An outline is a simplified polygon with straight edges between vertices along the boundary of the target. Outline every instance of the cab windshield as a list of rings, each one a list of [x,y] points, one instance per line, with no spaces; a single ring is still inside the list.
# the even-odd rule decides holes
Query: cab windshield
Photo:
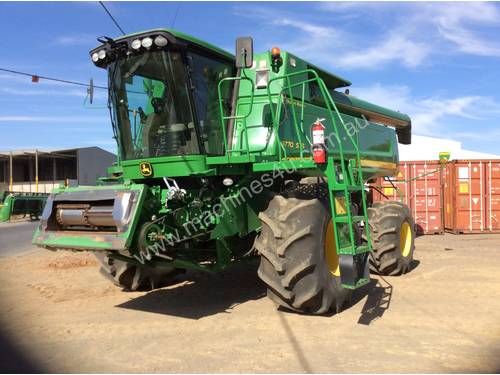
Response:
[[[116,129],[119,140],[122,156],[124,160],[177,155],[200,154],[191,106],[189,101],[185,70],[180,53],[172,51],[152,51],[139,55],[134,55],[118,60],[110,65],[110,98],[113,105]]]

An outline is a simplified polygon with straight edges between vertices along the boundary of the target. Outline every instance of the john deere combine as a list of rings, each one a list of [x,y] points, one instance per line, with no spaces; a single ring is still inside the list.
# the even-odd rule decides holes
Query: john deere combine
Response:
[[[268,285],[268,296],[279,305],[297,311],[320,314],[334,308],[339,310],[351,291],[369,282],[369,269],[387,276],[407,272],[413,256],[414,240],[413,220],[406,206],[395,202],[371,203],[364,183],[372,178],[396,174],[398,159],[398,142],[408,144],[411,140],[411,122],[408,116],[366,102],[339,90],[350,85],[349,81],[327,72],[292,54],[275,49],[254,55],[251,37],[237,39],[235,56],[216,47],[177,31],[158,29],[113,39],[107,38],[89,54],[95,65],[109,71],[109,105],[113,128],[119,151],[119,163],[112,168],[113,184],[91,187],[68,187],[56,189],[49,197],[33,242],[48,249],[93,251],[102,261],[102,271],[117,284],[128,290],[150,289],[164,285],[178,272],[187,269],[219,272],[235,263],[257,255],[261,258],[258,275]]]
[[[7,222],[14,216],[20,215],[27,216],[36,221],[41,214],[48,194],[44,193],[30,193],[22,192],[0,191],[0,222]]]

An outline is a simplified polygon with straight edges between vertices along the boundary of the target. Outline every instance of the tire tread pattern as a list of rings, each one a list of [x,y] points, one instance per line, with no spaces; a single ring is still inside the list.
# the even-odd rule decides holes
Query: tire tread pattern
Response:
[[[257,273],[261,279],[268,287],[268,297],[277,304],[287,309],[303,313],[316,314],[324,314],[335,307],[338,313],[345,301],[349,298],[351,291],[341,286],[339,277],[332,276],[326,263],[323,245],[326,225],[330,219],[330,214],[324,203],[318,199],[308,199],[286,198],[277,194],[271,201],[267,209],[259,214],[262,224],[262,230],[256,242],[256,248],[261,256],[261,262]]]
[[[397,201],[377,201],[368,210],[368,215],[372,244],[372,252],[370,255],[370,270],[375,273],[388,276],[400,275],[408,272],[413,258],[415,233],[414,226],[414,221],[407,206]],[[402,254],[400,247],[400,230],[404,222],[408,222],[412,231],[412,242],[410,252],[405,258]]]
[[[96,251],[94,254],[101,264],[100,273],[117,285],[128,291],[147,291],[163,287],[172,284],[175,276],[181,271],[168,267],[153,267],[145,265],[138,266],[138,265],[111,258],[105,253]]]

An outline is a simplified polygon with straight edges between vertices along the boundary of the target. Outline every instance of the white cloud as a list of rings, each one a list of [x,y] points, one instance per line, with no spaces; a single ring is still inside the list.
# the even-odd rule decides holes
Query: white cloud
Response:
[[[380,84],[375,84],[367,87],[359,87],[353,86],[350,90],[352,95],[360,98],[360,99],[375,103],[378,105],[406,113],[409,113],[414,107],[413,100],[411,97],[411,91],[408,86],[398,85],[384,86]]]
[[[53,42],[53,44],[63,46],[82,46],[95,44],[96,46],[98,43],[95,35],[91,34],[74,34],[72,35],[63,35],[56,38]]]
[[[281,9],[279,12],[272,7],[261,6],[262,3],[257,6],[236,6],[233,11],[234,15],[246,18],[250,20],[252,25],[258,25],[258,27],[252,29],[252,34],[256,42],[266,48],[273,45],[278,45],[282,49],[315,61],[316,64],[331,62],[332,58],[331,52],[333,48],[341,47],[344,43],[350,40],[349,35],[337,27],[333,27],[329,24],[325,25],[320,22],[309,22],[306,17],[298,18],[296,13]]]
[[[379,41],[375,41],[367,48],[363,48],[359,51],[348,52],[341,60],[341,65],[345,67],[360,68],[367,68],[392,62],[398,62],[408,67],[415,67],[432,60],[430,57],[449,53],[463,53],[484,56],[500,57],[500,45],[486,38],[481,38],[475,30],[481,30],[485,27],[500,26],[500,13],[497,6],[489,3],[420,3],[407,5],[398,17],[394,17],[394,7],[384,6],[378,8],[370,7],[370,12],[381,12],[385,14],[386,19],[392,19],[392,30]],[[343,8],[333,8],[341,12]],[[352,12],[351,5],[347,10]],[[363,10],[356,8],[357,12]]]
[[[367,87],[352,88],[352,94],[364,100],[376,103],[385,107],[400,111],[409,115],[412,120],[412,127],[414,132],[418,134],[437,136],[442,136],[445,130],[447,135],[459,137],[461,133],[460,129],[455,127],[444,126],[445,122],[448,124],[453,122],[449,119],[456,118],[479,120],[500,115],[500,104],[496,103],[492,98],[480,96],[465,96],[450,98],[446,98],[437,96],[425,98],[417,98],[413,97],[410,89],[406,86],[383,86],[378,84]]]
[[[415,101],[415,108],[412,119],[415,126],[416,131],[422,134],[427,134],[436,135],[440,134],[443,129],[440,120],[447,116],[455,116],[465,118],[478,120],[477,111],[473,109],[475,106],[480,105],[483,98],[479,96],[466,96],[451,99],[435,98]]]
[[[272,24],[284,27],[296,29],[293,33],[287,32],[288,35],[295,35],[295,38],[291,39],[285,36],[281,41],[278,41],[278,45],[283,49],[298,55],[306,57],[318,64],[331,64],[332,58],[332,49],[341,48],[343,44],[339,41],[346,41],[350,37],[340,30],[330,27],[321,26],[311,23],[290,18],[279,18],[271,21]],[[328,43],[325,42],[327,39]]]
[[[500,130],[490,130],[486,131],[477,132],[467,131],[461,131],[454,133],[454,136],[466,139],[471,139],[475,140],[480,141],[498,142],[498,140],[500,137]]]
[[[500,56],[500,44],[492,42],[491,33],[488,38],[483,38],[466,26],[472,24],[478,26],[500,26],[500,12],[496,4],[475,2],[476,3],[456,3],[451,6],[449,4],[436,6],[437,11],[431,19],[435,22],[440,36],[454,44],[460,52],[483,56]]]
[[[366,49],[362,49],[359,51],[353,51],[341,56],[335,61],[336,65],[345,68],[376,68],[384,64],[394,61],[398,61],[408,67],[415,67],[422,64],[431,51],[426,44],[412,41],[401,35],[391,35],[379,44]]]
[[[305,22],[294,19],[286,18],[279,18],[275,20],[274,19],[273,24],[283,26],[287,26],[298,29],[301,31],[306,33],[315,38],[319,37],[326,38],[341,37],[341,32],[331,27],[322,26],[315,24]]]
[[[487,56],[500,57],[500,45],[496,45],[480,40],[470,32],[460,27],[447,27],[443,25],[440,25],[439,30],[442,35],[450,41],[455,43],[461,52],[474,55]]]
[[[494,3],[407,3],[403,4],[344,2],[323,2],[316,6],[324,13],[333,13],[334,25],[320,17],[313,21],[307,21],[307,17],[288,14],[276,19],[276,12],[271,9],[247,9],[245,16],[250,17],[249,13],[263,21],[264,26],[272,25],[273,29],[263,28],[264,38],[282,39],[280,45],[295,53],[299,53],[307,59],[323,64],[349,69],[373,69],[396,63],[411,68],[431,63],[441,56],[460,53],[482,56],[500,57],[500,43],[495,42],[491,35],[497,35],[500,30],[500,8]]]
[[[405,33],[397,29],[379,37],[377,41],[366,41],[366,35],[361,28],[359,33],[349,32],[339,27],[339,23],[334,27],[325,25],[319,21],[307,21],[303,18],[299,18],[295,15],[284,15],[280,17],[275,16],[276,12],[259,7],[245,12],[238,11],[236,14],[247,17],[258,17],[265,27],[261,29],[265,38],[273,37],[273,42],[277,42],[285,49],[300,55],[309,60],[319,64],[353,69],[358,68],[377,68],[389,63],[396,61],[412,68],[423,63],[430,52],[428,46],[423,42],[411,40]],[[337,13],[346,11],[358,6],[343,2],[338,8],[323,2],[319,7],[325,10],[332,10]],[[272,27],[273,33],[267,33],[267,27]]]
[[[0,116],[0,122],[8,123],[17,122],[25,122],[38,123],[42,122],[53,123],[66,123],[69,125],[72,123],[100,123],[107,124],[110,118],[106,117],[72,116],[38,116],[16,115],[9,115],[7,116]]]

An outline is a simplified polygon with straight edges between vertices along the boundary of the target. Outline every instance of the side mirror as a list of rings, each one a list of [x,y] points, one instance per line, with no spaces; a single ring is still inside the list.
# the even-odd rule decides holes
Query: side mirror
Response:
[[[252,67],[253,63],[253,39],[250,37],[241,37],[236,40],[236,51],[235,55],[236,61],[236,68],[240,69],[243,68],[248,68]]]
[[[94,91],[94,87],[93,78],[91,78],[89,84],[88,88],[87,89],[87,93],[89,97],[89,101],[91,105],[93,102]]]

